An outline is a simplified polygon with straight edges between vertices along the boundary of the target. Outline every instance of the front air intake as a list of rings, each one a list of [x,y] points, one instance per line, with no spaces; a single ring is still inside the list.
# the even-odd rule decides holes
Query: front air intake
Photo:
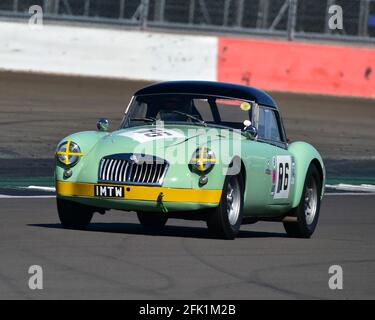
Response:
[[[105,183],[127,184],[150,185],[161,186],[169,164],[163,159],[153,156],[129,154],[116,154],[114,155],[110,155],[102,158],[99,165],[98,182]]]

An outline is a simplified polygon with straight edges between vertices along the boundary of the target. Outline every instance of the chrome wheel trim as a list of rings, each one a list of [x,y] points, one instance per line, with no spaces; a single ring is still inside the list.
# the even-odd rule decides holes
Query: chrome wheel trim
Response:
[[[236,176],[232,176],[229,181],[227,187],[226,191],[227,209],[228,218],[229,222],[232,226],[236,224],[240,213],[241,199],[240,189],[240,185],[237,177]]]
[[[311,177],[309,182],[307,183],[304,202],[304,208],[306,223],[307,225],[311,225],[314,221],[316,215],[318,203],[318,191],[316,181]]]

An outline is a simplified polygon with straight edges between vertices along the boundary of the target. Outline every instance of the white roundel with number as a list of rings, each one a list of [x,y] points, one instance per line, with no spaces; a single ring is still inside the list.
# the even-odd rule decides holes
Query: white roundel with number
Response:
[[[274,195],[274,199],[285,199],[289,197],[290,186],[291,182],[292,174],[292,161],[291,156],[276,156],[276,179]]]
[[[147,129],[143,128],[143,129],[134,130],[129,132],[124,132],[117,134],[119,135],[131,138],[141,143],[143,143],[159,139],[166,139],[185,138],[185,135],[181,132],[177,130],[173,130],[161,128],[155,128]]]

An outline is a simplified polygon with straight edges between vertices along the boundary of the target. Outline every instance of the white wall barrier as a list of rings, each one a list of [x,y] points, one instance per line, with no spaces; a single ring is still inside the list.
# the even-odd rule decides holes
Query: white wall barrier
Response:
[[[217,56],[218,38],[209,36],[198,36],[156,33],[84,27],[68,26],[46,25],[41,29],[32,28],[26,23],[0,22],[0,69],[16,71],[24,71],[70,75],[121,78],[137,80],[175,80],[182,79],[217,80]]]

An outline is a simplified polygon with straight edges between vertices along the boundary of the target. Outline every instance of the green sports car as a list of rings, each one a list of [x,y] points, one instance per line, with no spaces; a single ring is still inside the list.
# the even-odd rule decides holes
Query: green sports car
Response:
[[[317,150],[309,144],[301,141],[291,142],[287,139],[280,114],[275,101],[263,91],[250,87],[226,83],[195,81],[176,81],[155,84],[142,89],[135,93],[126,110],[120,126],[116,131],[108,132],[108,120],[100,119],[97,124],[98,130],[75,133],[63,139],[57,146],[55,175],[58,215],[64,228],[82,229],[88,226],[95,212],[103,214],[110,209],[136,212],[142,226],[149,232],[160,232],[169,218],[196,219],[206,221],[210,234],[215,237],[233,239],[238,234],[241,224],[248,224],[260,221],[282,221],[289,236],[309,238],[313,233],[318,221],[321,200],[324,194],[325,172],[323,161]]]

